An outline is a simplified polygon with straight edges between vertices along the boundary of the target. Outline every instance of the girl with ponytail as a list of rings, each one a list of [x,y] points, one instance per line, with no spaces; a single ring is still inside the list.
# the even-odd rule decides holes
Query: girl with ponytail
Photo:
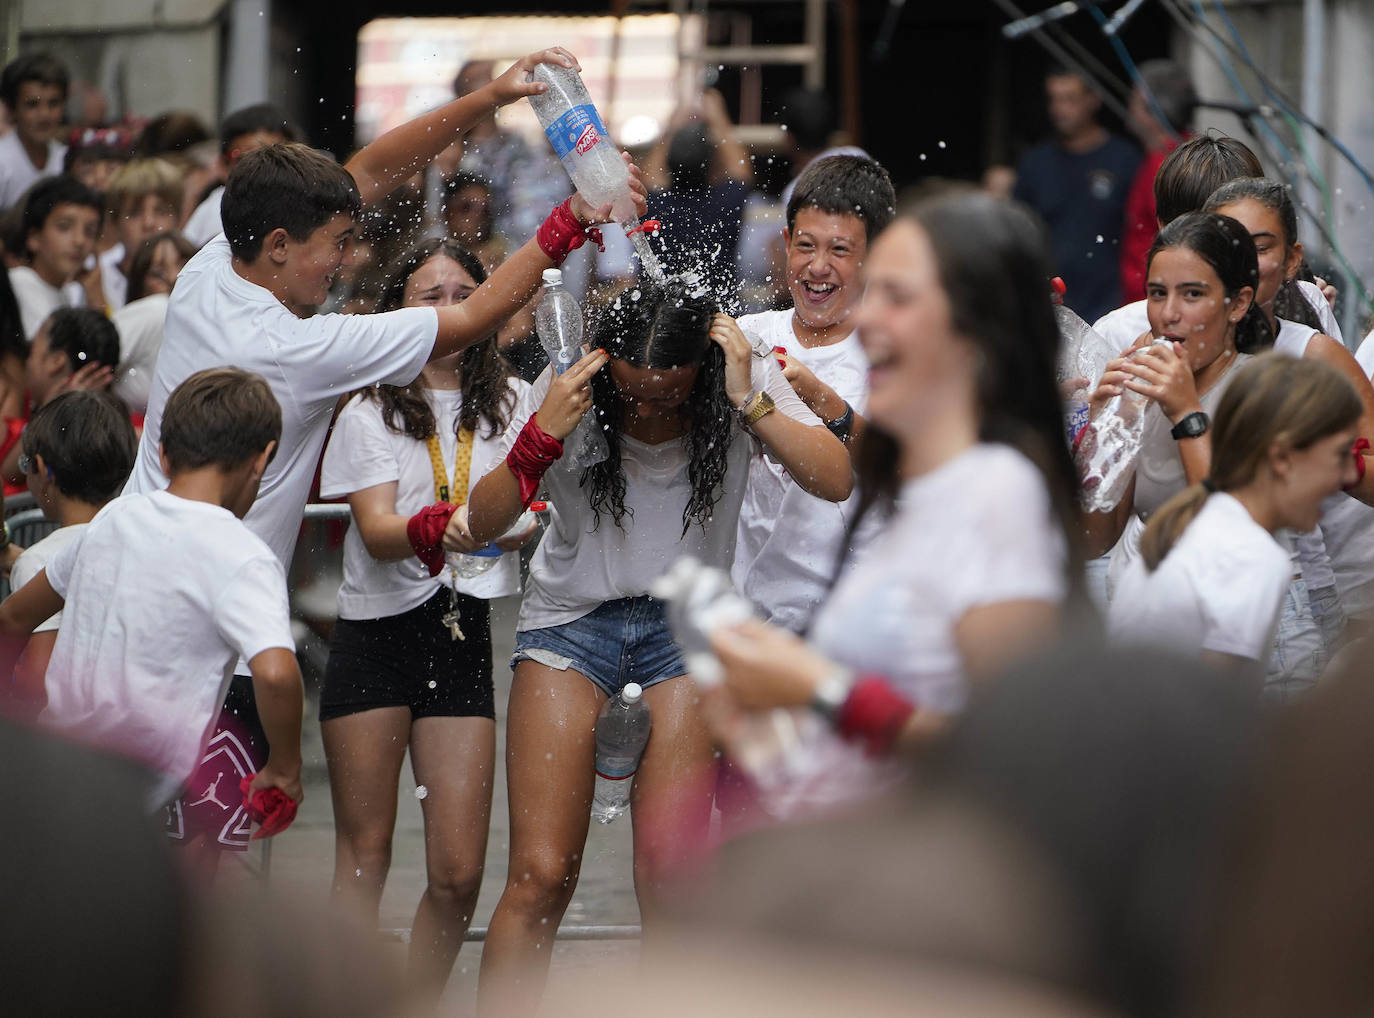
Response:
[[[1271,648],[1291,574],[1289,551],[1273,537],[1281,527],[1308,531],[1316,525],[1322,499],[1354,483],[1357,473],[1351,452],[1362,408],[1358,394],[1341,372],[1317,361],[1270,353],[1240,368],[1217,407],[1210,473],[1178,493],[1153,514],[1140,541],[1140,554],[1122,578],[1110,609],[1110,628],[1115,640],[1163,643],[1227,668],[1246,671],[1259,678]]]

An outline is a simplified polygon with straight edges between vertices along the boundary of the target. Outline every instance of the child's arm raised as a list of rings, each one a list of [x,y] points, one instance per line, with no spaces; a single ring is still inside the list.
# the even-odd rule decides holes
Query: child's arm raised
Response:
[[[479,122],[495,109],[530,95],[546,91],[546,84],[525,80],[538,63],[549,63],[580,70],[580,66],[571,53],[559,46],[526,55],[488,85],[396,127],[359,151],[345,166],[357,185],[364,207],[379,200],[430,163],[466,129]]]

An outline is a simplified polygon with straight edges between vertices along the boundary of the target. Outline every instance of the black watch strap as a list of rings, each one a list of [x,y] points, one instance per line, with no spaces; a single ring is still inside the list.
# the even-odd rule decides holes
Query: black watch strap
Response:
[[[1187,415],[1174,425],[1170,433],[1173,439],[1179,440],[1199,437],[1207,432],[1210,426],[1210,418],[1205,412],[1197,411]]]

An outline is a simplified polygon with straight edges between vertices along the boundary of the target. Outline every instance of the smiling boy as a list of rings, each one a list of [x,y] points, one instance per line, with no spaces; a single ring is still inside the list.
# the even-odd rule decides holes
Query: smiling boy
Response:
[[[62,172],[67,147],[55,140],[62,122],[68,87],[68,74],[64,65],[50,54],[36,53],[17,57],[0,72],[0,96],[14,124],[14,131],[0,139],[0,210],[12,206],[35,181],[45,176],[55,176]]]
[[[856,319],[863,292],[863,263],[871,240],[890,222],[895,210],[895,194],[887,173],[875,160],[842,154],[816,160],[801,174],[787,207],[785,231],[787,280],[794,308],[741,317],[739,325],[758,351],[772,350],[798,395],[843,442],[853,437],[866,401],[868,362],[858,341]],[[751,459],[748,488],[741,511],[732,576],[736,585],[768,621],[801,632],[828,586],[838,561],[838,549],[852,515],[852,500],[833,504],[808,494],[778,465],[759,452]]]

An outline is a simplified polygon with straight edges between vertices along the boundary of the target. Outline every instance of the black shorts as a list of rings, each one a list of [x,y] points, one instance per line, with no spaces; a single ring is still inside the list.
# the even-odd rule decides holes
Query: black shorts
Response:
[[[258,773],[266,763],[269,746],[257,712],[251,677],[234,675],[199,766],[186,784],[184,793],[165,807],[164,831],[174,843],[186,844],[206,835],[222,850],[247,851],[251,827],[240,789],[242,778]]]
[[[428,601],[402,614],[371,620],[337,620],[321,690],[320,721],[324,721],[372,709],[402,706],[410,708],[413,717],[495,717],[489,602],[460,593],[458,602],[464,639],[454,640],[441,620],[449,609],[450,591],[442,587]]]

